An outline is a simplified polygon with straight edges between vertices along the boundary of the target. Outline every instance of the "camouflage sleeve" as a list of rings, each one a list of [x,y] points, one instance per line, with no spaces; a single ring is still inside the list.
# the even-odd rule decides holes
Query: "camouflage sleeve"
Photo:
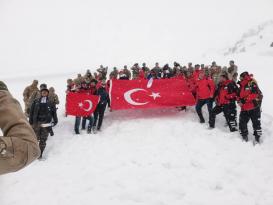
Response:
[[[28,103],[28,107],[30,110],[33,103],[37,97],[37,92],[33,92],[29,98]]]
[[[24,100],[25,101],[30,97],[29,94],[29,90],[27,86],[24,90],[23,94]]]
[[[55,103],[57,106],[60,102],[59,101],[58,95],[55,95]]]
[[[0,175],[5,173],[14,172],[28,165],[39,156],[40,152],[37,140],[35,134],[33,130],[27,121],[19,104],[17,100],[12,97],[4,83],[0,81],[0,128],[2,129],[4,136],[0,136]]]
[[[34,121],[33,116],[35,105],[36,104],[35,101],[30,105],[29,114],[29,121],[30,125],[33,125]]]

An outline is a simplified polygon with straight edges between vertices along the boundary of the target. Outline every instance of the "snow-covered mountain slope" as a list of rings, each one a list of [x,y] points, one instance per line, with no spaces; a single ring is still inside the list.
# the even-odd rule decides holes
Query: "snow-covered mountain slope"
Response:
[[[259,55],[265,56],[269,56],[273,57],[273,20],[264,23],[247,31],[247,32],[242,35],[241,39],[236,42],[232,47],[230,47],[224,51],[224,55],[229,55],[237,53],[254,52]]]
[[[272,110],[273,99],[271,89],[273,85],[272,79],[273,55],[273,47],[271,47],[273,40],[273,20],[262,23],[244,33],[240,39],[236,41],[234,45],[219,51],[213,51],[204,57],[204,61],[209,64],[212,60],[212,55],[214,60],[216,60],[219,65],[227,65],[229,60],[235,60],[235,62],[238,66],[240,75],[240,72],[248,71],[253,74],[265,96],[263,103],[263,110],[273,116],[273,108]]]

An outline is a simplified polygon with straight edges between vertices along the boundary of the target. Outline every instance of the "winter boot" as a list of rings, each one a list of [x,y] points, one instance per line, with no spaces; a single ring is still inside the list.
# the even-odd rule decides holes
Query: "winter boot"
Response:
[[[249,136],[245,135],[243,136],[242,137],[245,142],[248,142],[248,137]]]
[[[260,143],[260,136],[255,136],[255,139],[257,143]]]
[[[214,125],[210,124],[209,125],[209,129],[214,129],[216,127]]]
[[[201,124],[205,123],[205,121],[203,117],[201,120],[200,118],[200,122]]]
[[[93,126],[92,130],[95,135],[97,132],[97,130],[95,126]]]
[[[38,159],[40,159],[38,160],[42,159],[44,150],[44,148],[40,146],[41,153]]]
[[[89,127],[88,125],[87,133],[90,134],[91,134],[91,130],[92,130],[90,125]]]
[[[261,130],[256,130],[255,132],[254,130],[255,141],[258,143],[260,143],[260,139],[262,132]]]
[[[101,128],[99,127],[97,127],[97,131],[101,131]]]
[[[203,116],[202,112],[197,112],[200,122],[201,123],[205,123],[205,120]]]

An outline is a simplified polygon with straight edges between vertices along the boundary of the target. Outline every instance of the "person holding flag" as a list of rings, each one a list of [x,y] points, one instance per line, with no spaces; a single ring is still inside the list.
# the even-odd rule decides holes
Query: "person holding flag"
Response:
[[[94,121],[94,117],[92,112],[89,116],[83,117],[82,122],[82,130],[85,130],[86,124],[87,119],[89,121],[87,131],[88,134],[91,134],[92,129]],[[96,86],[96,80],[92,79],[90,83],[89,88],[87,91],[87,94],[90,95],[96,95],[97,91]],[[77,129],[79,129],[78,127]]]

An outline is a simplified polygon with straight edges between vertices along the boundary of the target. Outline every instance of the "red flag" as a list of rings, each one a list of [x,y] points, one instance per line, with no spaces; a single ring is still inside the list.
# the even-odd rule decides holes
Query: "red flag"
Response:
[[[111,107],[113,110],[126,109],[134,109],[149,108],[166,107],[189,106],[195,105],[195,100],[187,85],[186,81],[183,79],[173,79],[145,80],[141,79],[139,80],[112,80],[111,83],[110,93],[111,99]]]
[[[90,95],[83,93],[79,93],[70,92],[67,96],[66,112],[68,115],[79,116],[86,117],[84,116],[89,116],[94,112],[99,101],[99,96],[94,95]]]

